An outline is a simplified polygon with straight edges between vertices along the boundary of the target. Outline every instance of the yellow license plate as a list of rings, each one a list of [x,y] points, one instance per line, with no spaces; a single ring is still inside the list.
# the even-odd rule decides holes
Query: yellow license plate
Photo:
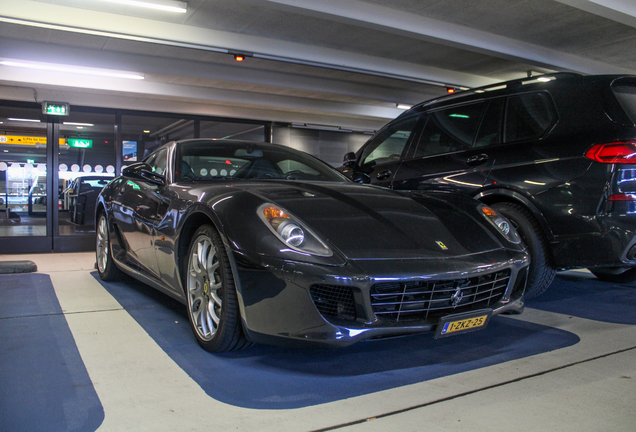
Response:
[[[442,337],[480,329],[486,326],[492,313],[490,310],[484,311],[483,310],[478,313],[468,315],[448,316],[443,318],[440,322],[436,333],[436,337]]]

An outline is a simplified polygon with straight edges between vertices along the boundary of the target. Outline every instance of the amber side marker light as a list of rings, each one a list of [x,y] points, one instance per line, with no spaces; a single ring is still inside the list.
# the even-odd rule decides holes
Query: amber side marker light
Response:
[[[289,219],[289,217],[285,212],[278,208],[273,206],[269,206],[264,209],[263,210],[263,214],[267,220],[271,223],[275,219],[279,218],[284,219]]]
[[[629,141],[625,142],[618,142],[601,144],[597,144],[593,146],[585,153],[585,157],[594,161],[602,163],[631,163],[636,164],[636,141]]]
[[[238,55],[234,55],[234,59],[238,62],[241,62],[245,60],[245,56],[243,55],[236,54]]]
[[[446,88],[447,93],[452,94],[453,92],[454,94],[456,90],[453,88]]]
[[[497,214],[492,208],[485,206],[483,207],[482,208],[482,212],[488,216],[497,216]]]

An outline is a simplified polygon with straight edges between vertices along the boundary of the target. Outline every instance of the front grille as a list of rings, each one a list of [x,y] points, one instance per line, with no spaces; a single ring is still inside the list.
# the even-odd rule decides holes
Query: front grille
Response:
[[[508,285],[510,277],[510,270],[506,269],[498,272],[468,278],[451,280],[432,280],[377,283],[371,287],[371,302],[374,313],[378,316],[398,321],[403,320],[437,320],[442,316],[451,313],[458,313],[490,307],[502,298]]]
[[[313,301],[317,309],[324,317],[331,318],[337,318],[347,320],[356,320],[356,312],[354,302],[353,294],[350,287],[333,285],[314,284],[310,288],[310,293]]]

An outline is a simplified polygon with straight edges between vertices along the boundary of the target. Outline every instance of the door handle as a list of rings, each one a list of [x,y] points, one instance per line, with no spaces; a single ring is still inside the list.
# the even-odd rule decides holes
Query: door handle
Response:
[[[490,157],[486,154],[478,154],[480,155],[475,155],[468,158],[466,161],[467,164],[473,166],[479,165],[485,163],[489,158]]]
[[[392,174],[391,170],[385,170],[378,173],[377,172],[376,178],[379,180],[384,180],[392,175]]]

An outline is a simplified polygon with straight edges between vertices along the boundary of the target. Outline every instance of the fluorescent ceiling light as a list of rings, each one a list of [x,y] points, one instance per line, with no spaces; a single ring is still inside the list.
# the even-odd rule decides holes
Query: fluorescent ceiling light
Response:
[[[34,62],[19,60],[10,60],[0,60],[0,65],[25,68],[50,71],[82,74],[87,75],[120,78],[143,80],[145,76],[137,73],[124,71],[104,69],[84,67],[77,66]]]
[[[63,122],[64,125],[68,125],[83,126],[94,126],[94,124],[86,123],[68,122]]]
[[[149,1],[133,0],[100,0],[102,1],[140,7],[148,8],[178,13],[187,13],[187,3],[182,1],[164,0]]]
[[[9,118],[6,120],[14,121],[31,122],[40,122],[40,120],[33,119],[29,119],[13,118]]]
[[[408,110],[409,109],[413,107],[410,105],[397,103],[399,104],[396,105],[398,109]]]

